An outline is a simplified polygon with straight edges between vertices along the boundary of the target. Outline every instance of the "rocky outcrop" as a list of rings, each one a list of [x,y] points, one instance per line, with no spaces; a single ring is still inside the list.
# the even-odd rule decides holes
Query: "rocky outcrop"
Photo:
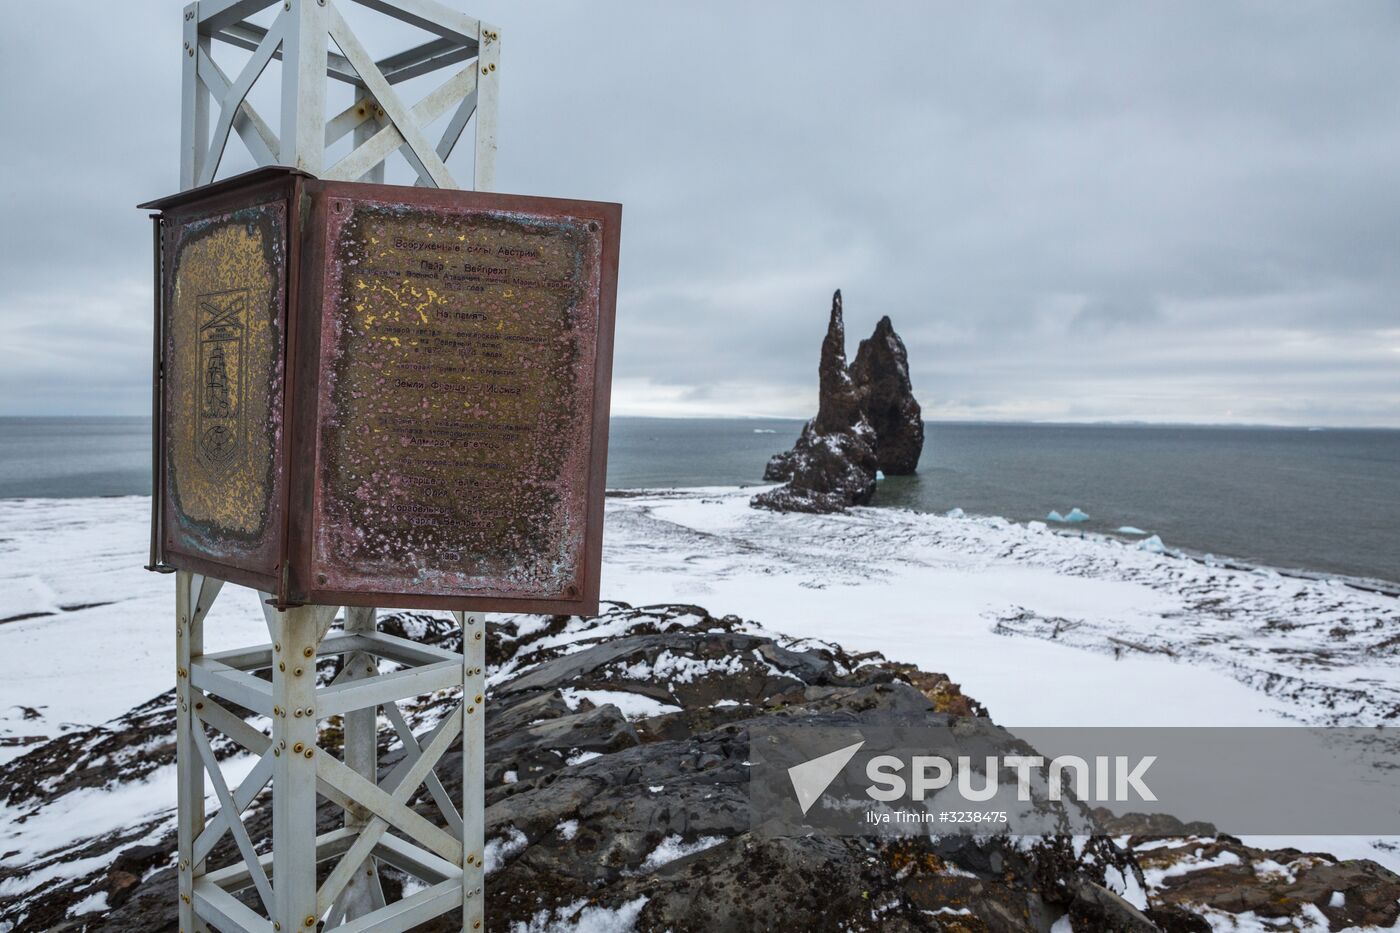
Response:
[[[918,931],[1189,931],[1227,928],[1238,915],[1268,918],[1270,929],[1304,929],[1320,910],[1333,930],[1397,922],[1400,878],[1370,861],[1252,848],[1201,825],[1168,827],[1211,833],[1162,845],[1160,821],[1128,822],[1091,838],[946,835],[889,839],[825,836],[777,837],[754,831],[749,806],[750,730],[781,716],[858,725],[890,715],[987,723],[987,713],[946,676],[825,644],[786,642],[734,616],[714,617],[698,606],[611,606],[597,619],[515,616],[493,624],[488,644],[490,695],[487,724],[487,913],[489,929],[755,930],[781,928]],[[171,811],[133,812],[126,825],[85,840],[5,838],[31,854],[0,863],[0,930],[172,932],[176,929],[175,835]],[[152,798],[140,782],[168,769],[174,726],[168,694],[103,727],[72,733],[0,768],[0,798],[14,816],[37,818],[86,803],[99,785],[130,807]],[[448,648],[460,647],[456,627],[426,613],[386,614],[382,629]],[[428,695],[403,707],[416,732],[431,728],[457,700],[449,695]],[[259,797],[244,815],[254,841],[270,831],[270,807]],[[449,794],[461,794],[460,754],[448,754],[439,772]],[[404,753],[385,731],[380,749],[382,769],[392,769]],[[341,733],[333,719],[323,724],[319,746],[338,755]],[[318,819],[322,832],[340,825],[340,808],[323,800]],[[385,866],[386,896],[402,897],[404,878]],[[210,858],[223,865],[236,853],[226,837]],[[415,930],[460,930],[446,919]],[[430,797],[417,804],[426,817],[437,818]],[[323,682],[336,675],[329,660],[317,671]]]
[[[823,342],[819,367],[819,407],[817,416],[805,425],[793,448],[771,458],[764,472],[765,481],[786,484],[753,497],[753,506],[781,511],[830,512],[870,502],[875,490],[877,470],[893,476],[915,472],[924,442],[920,408],[912,393],[906,350],[887,316],[881,319],[870,339],[861,341],[854,364],[847,365],[841,292],[834,294],[827,335]]]
[[[912,392],[906,348],[887,315],[879,321],[871,337],[860,342],[850,373],[862,413],[874,432],[877,467],[887,475],[906,475],[915,473],[922,452],[924,433],[920,407]]]
[[[819,406],[817,416],[805,425],[793,449],[774,457],[766,467],[765,480],[786,482],[785,486],[756,495],[752,501],[753,506],[779,511],[832,512],[869,502],[875,492],[877,464],[874,433],[861,411],[860,400],[847,366],[841,292],[834,293],[827,334],[823,342],[819,367]]]

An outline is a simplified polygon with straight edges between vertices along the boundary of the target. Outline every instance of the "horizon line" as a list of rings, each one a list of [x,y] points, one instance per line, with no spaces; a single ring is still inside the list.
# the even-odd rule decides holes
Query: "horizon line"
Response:
[[[1299,424],[1258,421],[1226,421],[1204,422],[1172,420],[1156,421],[1129,418],[1105,419],[946,418],[922,418],[923,423],[929,425],[1073,426],[1084,427],[1139,427],[1248,428],[1286,430],[1317,430],[1400,431],[1400,425],[1370,424],[1340,424],[1318,423]],[[610,419],[693,421],[782,421],[800,424],[811,419],[797,416],[760,414],[678,414],[665,415],[611,414]],[[94,414],[0,414],[0,421],[39,420],[152,420],[149,415]]]

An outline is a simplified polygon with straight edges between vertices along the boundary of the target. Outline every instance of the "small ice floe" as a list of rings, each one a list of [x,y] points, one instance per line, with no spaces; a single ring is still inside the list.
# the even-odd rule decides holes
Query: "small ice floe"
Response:
[[[773,429],[754,428],[752,433],[759,434],[774,434],[777,432]]]
[[[1066,521],[1065,517],[1057,510],[1051,510],[1046,517],[1046,521],[1053,522],[1062,522]]]
[[[1136,546],[1140,550],[1161,554],[1166,553],[1166,549],[1162,541],[1158,535],[1154,534],[1138,542]]]
[[[1134,526],[1126,525],[1117,528],[1116,532],[1121,534],[1130,535],[1147,535],[1146,531]]]
[[[1089,515],[1076,506],[1071,509],[1069,513],[1064,516],[1064,521],[1069,522],[1083,522],[1089,520]]]
[[[885,480],[885,475],[882,470],[877,470],[875,477],[877,481]]]
[[[962,508],[958,507],[951,508],[945,513],[945,517],[950,518],[958,519],[966,517],[966,514]]]

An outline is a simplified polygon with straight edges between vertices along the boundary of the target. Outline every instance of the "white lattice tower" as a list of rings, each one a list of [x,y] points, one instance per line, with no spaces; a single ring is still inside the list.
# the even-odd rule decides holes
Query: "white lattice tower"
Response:
[[[463,631],[461,654],[379,633],[373,608],[347,608],[344,630],[327,635],[339,607],[307,606],[278,612],[261,593],[270,641],[263,645],[205,654],[203,626],[223,582],[181,570],[176,574],[179,918],[181,932],[205,930],[303,933],[317,929],[400,931],[457,910],[465,932],[483,929],[485,619],[480,613],[454,613]],[[500,42],[498,30],[432,0],[202,0],[184,8],[181,144],[181,189],[214,181],[232,133],[237,133],[257,163],[288,165],[327,179],[383,181],[386,158],[401,151],[421,186],[460,187],[445,163],[470,124],[475,140],[472,188],[489,191],[493,186]],[[349,2],[416,27],[436,37],[383,59],[373,60],[342,14]],[[414,735],[398,702],[438,690],[462,690],[462,703],[423,735]],[[257,759],[237,787],[229,786],[209,740],[216,731]],[[258,852],[242,814],[271,783],[273,824],[271,852]],[[279,131],[247,99],[255,83],[272,80],[273,61],[280,61]],[[460,811],[433,770],[461,735],[463,798]],[[386,864],[419,880],[425,887],[396,903],[386,903],[378,872]],[[404,751],[393,770],[379,775],[377,732],[381,714]],[[343,717],[343,760],[318,746],[318,724],[333,715]],[[210,53],[215,41],[252,53],[236,77],[223,72]],[[449,76],[411,106],[398,93],[405,81],[437,72]],[[343,828],[317,834],[317,798],[328,798],[345,811]],[[355,102],[328,118],[325,105],[330,81],[351,85]],[[316,686],[316,660],[342,656],[341,672],[330,685]],[[211,867],[210,853],[228,835],[241,856],[229,865]],[[438,823],[421,816],[412,805],[424,791],[437,808]],[[326,150],[349,135],[351,151],[326,166]],[[271,721],[270,731],[257,728],[231,707],[247,710]],[[266,28],[249,20],[271,8],[275,16]],[[220,805],[206,817],[205,793],[211,788]],[[435,144],[425,129],[448,116]]]

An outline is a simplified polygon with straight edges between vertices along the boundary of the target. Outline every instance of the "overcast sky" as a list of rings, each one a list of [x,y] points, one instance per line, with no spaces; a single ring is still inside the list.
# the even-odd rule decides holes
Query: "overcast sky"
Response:
[[[1400,6],[1392,2],[1304,3],[640,3],[474,2],[467,11],[498,23],[503,46],[498,186],[502,191],[619,201],[625,204],[613,410],[621,414],[810,415],[815,405],[816,363],[832,289],[843,289],[851,349],[887,313],[908,345],[916,393],[928,418],[1171,421],[1400,426]],[[181,4],[173,0],[8,4],[0,45],[0,186],[4,236],[0,260],[0,414],[143,414],[149,410],[149,225],[133,204],[177,188]],[[373,35],[376,55],[414,37],[390,29]],[[234,141],[227,171],[251,166]],[[254,96],[275,127],[275,95]],[[470,178],[470,151],[448,163]],[[244,54],[233,50],[221,60],[234,72]]]

